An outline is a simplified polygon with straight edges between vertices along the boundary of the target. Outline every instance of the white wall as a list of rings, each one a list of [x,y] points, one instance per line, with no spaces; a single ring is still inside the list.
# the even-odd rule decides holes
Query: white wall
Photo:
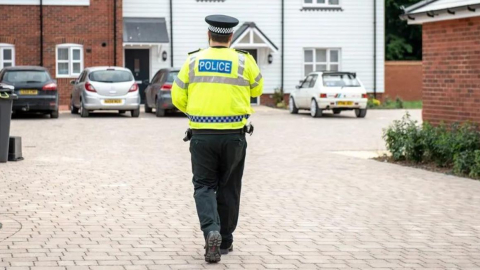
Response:
[[[52,5],[71,6],[87,6],[90,4],[90,0],[43,0],[43,5]],[[0,0],[0,5],[39,5],[41,1],[37,0]]]
[[[285,36],[285,85],[286,92],[292,91],[304,75],[303,48],[341,48],[341,71],[357,72],[358,76],[365,85],[368,91],[373,91],[373,1],[341,0],[342,11],[301,11],[303,1],[299,0],[286,1]],[[384,23],[383,0],[378,0],[377,13],[377,59],[377,92],[384,92]]]
[[[311,47],[316,48],[341,48],[341,60],[342,70],[356,72],[369,91],[373,91],[373,0],[341,0],[343,11],[339,12],[325,11],[299,11],[303,8],[302,0],[286,0],[285,5],[285,92],[289,93],[304,75],[303,56],[303,49]],[[236,17],[240,20],[240,24],[247,21],[253,21],[280,50],[274,54],[273,64],[265,64],[260,66],[265,79],[265,86],[264,93],[273,93],[281,84],[281,1],[263,0],[228,0],[224,2],[198,2],[194,0],[174,0],[173,14],[174,22],[174,66],[179,67],[183,64],[189,52],[195,50],[208,47],[207,38],[207,25],[204,20],[207,15],[216,14],[224,14]],[[167,22],[167,29],[170,30],[169,5],[169,0],[124,0],[124,17],[164,17]],[[382,0],[377,0],[377,92],[384,92],[384,4]],[[170,66],[170,61],[158,63],[155,57],[152,64],[152,75],[160,68]],[[169,45],[164,45],[164,50],[170,55]]]

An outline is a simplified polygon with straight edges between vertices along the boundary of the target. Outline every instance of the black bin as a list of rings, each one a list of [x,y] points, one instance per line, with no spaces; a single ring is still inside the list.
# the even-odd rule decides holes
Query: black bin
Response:
[[[9,143],[10,125],[12,109],[13,100],[18,98],[14,93],[14,87],[9,85],[3,84],[0,83],[0,163],[4,163],[8,161],[9,147]]]

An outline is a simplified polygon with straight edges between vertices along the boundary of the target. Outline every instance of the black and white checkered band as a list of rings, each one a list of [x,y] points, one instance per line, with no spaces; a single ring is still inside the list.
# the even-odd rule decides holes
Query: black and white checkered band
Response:
[[[225,35],[233,33],[234,28],[223,28],[212,26],[210,24],[209,29],[210,31],[214,33],[221,34]]]

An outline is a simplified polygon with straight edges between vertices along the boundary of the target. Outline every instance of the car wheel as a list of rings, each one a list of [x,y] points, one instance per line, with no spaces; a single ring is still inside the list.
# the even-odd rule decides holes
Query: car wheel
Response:
[[[138,118],[140,114],[140,108],[136,109],[131,111],[131,116],[135,118]]]
[[[363,118],[365,117],[367,113],[367,109],[355,109],[355,113],[357,118]]]
[[[341,110],[337,109],[335,109],[334,108],[333,113],[337,115],[341,113]]]
[[[145,113],[152,113],[153,111],[153,109],[149,107],[147,102],[145,100]]]
[[[79,113],[79,109],[77,108],[72,104],[70,106],[71,114],[78,114]]]
[[[127,112],[124,110],[119,110],[119,114],[125,114]]]
[[[58,109],[54,111],[53,110],[50,114],[50,117],[53,119],[58,119],[59,117],[59,113]]]
[[[85,118],[88,117],[89,117],[90,112],[86,109],[85,108],[82,100],[81,105],[81,113],[80,111],[81,117]]]
[[[164,117],[166,112],[165,110],[160,108],[161,106],[160,102],[157,99],[156,106],[156,117]]]
[[[289,110],[291,114],[296,114],[298,113],[298,109],[295,104],[294,99],[293,97],[290,97],[289,102]]]
[[[321,109],[317,107],[319,106],[318,105],[315,99],[312,99],[310,109],[310,113],[313,118],[321,117],[323,113]]]

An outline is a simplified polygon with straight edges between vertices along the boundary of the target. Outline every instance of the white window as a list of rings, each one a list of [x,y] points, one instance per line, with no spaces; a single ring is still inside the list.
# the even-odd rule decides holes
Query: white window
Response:
[[[304,5],[304,6],[311,7],[339,7],[340,5],[340,0],[302,0]]]
[[[316,71],[338,71],[341,69],[340,64],[340,57],[341,57],[339,49],[304,49],[304,74],[305,76],[311,72]]]
[[[56,52],[56,77],[73,78],[77,78],[83,69],[83,46],[76,44],[63,44],[57,45]]]
[[[1,44],[0,42],[0,69],[7,67],[14,66],[15,64],[15,52],[14,45],[8,44]]]

